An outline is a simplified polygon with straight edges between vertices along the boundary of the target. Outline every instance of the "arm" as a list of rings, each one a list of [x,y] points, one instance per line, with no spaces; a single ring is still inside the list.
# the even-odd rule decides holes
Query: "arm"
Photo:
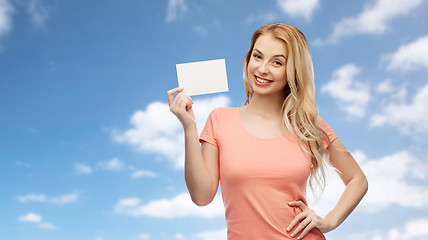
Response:
[[[346,187],[334,209],[327,214],[325,218],[328,221],[333,223],[334,228],[340,225],[352,212],[364,196],[368,189],[368,182],[364,174],[359,166],[352,156],[347,150],[340,140],[336,138],[331,145],[330,164],[339,171],[338,173]]]
[[[203,142],[201,147],[199,143],[199,139],[194,114],[192,108],[193,102],[190,97],[183,93],[182,94],[183,88],[175,88],[167,92],[170,109],[177,117],[183,126],[185,139],[185,176],[186,184],[193,202],[199,206],[203,206],[209,204],[214,198],[217,192],[219,180],[218,148],[208,143]],[[176,93],[178,93],[176,97],[172,96]]]
[[[346,219],[359,203],[367,191],[368,187],[367,179],[359,166],[352,156],[346,149],[340,140],[337,138],[331,143],[330,164],[337,170],[339,175],[346,187],[335,207],[327,214],[325,218],[322,218],[317,215],[302,202],[300,201],[291,202],[290,206],[299,206],[303,211],[294,218],[287,229],[289,232],[300,220],[301,222],[290,236],[295,236],[302,231],[298,239],[304,237],[312,228],[316,227],[322,232],[329,232],[337,227]]]

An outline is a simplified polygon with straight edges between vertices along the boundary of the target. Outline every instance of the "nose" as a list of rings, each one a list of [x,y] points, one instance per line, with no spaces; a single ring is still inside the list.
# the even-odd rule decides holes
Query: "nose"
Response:
[[[259,67],[258,70],[258,71],[260,74],[261,75],[267,75],[268,73],[268,68],[267,64],[269,63],[265,62],[262,62]]]

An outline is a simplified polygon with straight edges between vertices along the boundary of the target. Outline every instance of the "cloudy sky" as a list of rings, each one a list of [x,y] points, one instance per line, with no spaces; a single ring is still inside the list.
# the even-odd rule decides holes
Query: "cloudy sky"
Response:
[[[240,1],[212,0],[166,0],[160,1],[138,0],[51,1],[45,0],[0,0],[0,239],[15,240],[77,239],[82,240],[164,239],[209,240],[225,239],[226,227],[220,194],[209,207],[199,208],[191,203],[183,179],[183,138],[180,124],[169,111],[166,102],[166,91],[177,86],[175,64],[225,58],[230,92],[194,97],[195,109],[199,131],[203,126],[208,114],[216,106],[241,106],[245,100],[242,76],[242,62],[253,32],[262,25],[277,21],[296,26],[306,34],[313,57],[319,111],[360,164],[369,179],[369,191],[360,205],[341,227],[327,235],[328,240],[399,240],[428,240],[428,139],[428,2],[423,0],[368,0],[358,1],[294,0]],[[343,187],[337,176],[330,173],[326,190],[317,202],[308,194],[314,209],[324,216],[335,204]]]

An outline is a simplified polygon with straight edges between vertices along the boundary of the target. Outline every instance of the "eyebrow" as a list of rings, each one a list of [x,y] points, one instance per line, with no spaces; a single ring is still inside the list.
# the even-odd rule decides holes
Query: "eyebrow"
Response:
[[[284,59],[288,59],[282,54],[276,54],[278,55],[274,55],[273,58],[278,57],[283,57]],[[259,50],[255,48],[254,47],[253,51],[257,51],[259,53],[263,55],[263,53]]]

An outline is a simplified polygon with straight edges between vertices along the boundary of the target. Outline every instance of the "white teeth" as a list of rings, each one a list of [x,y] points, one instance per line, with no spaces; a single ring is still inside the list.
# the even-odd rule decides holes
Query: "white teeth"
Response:
[[[261,83],[270,83],[271,81],[261,79],[257,77],[256,76],[256,80]]]

